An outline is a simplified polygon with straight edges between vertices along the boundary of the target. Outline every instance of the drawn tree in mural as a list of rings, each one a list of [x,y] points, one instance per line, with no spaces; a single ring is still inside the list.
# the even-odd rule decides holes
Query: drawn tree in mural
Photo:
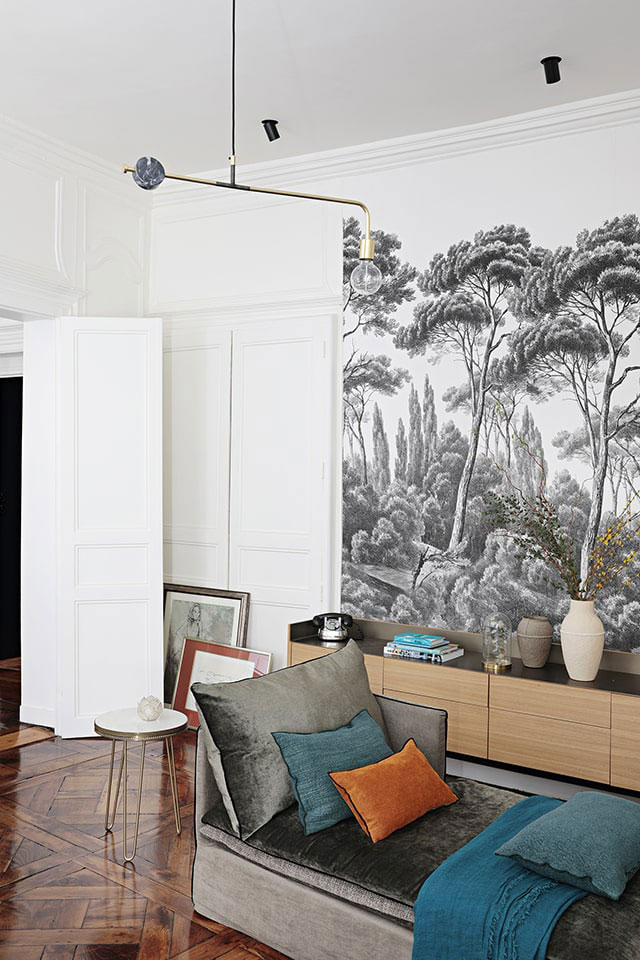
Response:
[[[398,422],[398,426],[396,434],[396,457],[394,469],[394,474],[397,481],[402,482],[406,482],[408,465],[408,445],[406,432],[403,420],[400,418]]]
[[[370,404],[375,395],[393,395],[408,381],[409,375],[406,370],[393,367],[390,358],[384,355],[375,355],[360,351],[355,358],[351,367],[349,381],[344,384],[343,391],[345,427],[357,444],[360,452],[363,484],[369,483],[369,473],[364,428]]]
[[[353,289],[350,280],[351,273],[358,263],[361,232],[359,221],[353,217],[344,220],[343,237],[343,309],[344,323],[343,336],[345,340],[357,333],[371,333],[379,337],[394,333],[397,325],[395,316],[398,306],[415,298],[414,282],[417,274],[416,268],[401,260],[397,254],[402,245],[397,235],[380,230],[371,232],[375,243],[375,261],[382,273],[383,279],[380,289],[374,296],[364,296]]]
[[[383,415],[377,402],[374,406],[372,430],[373,442],[373,480],[375,488],[381,492],[387,489],[391,483],[390,462],[390,452],[388,438],[384,426]]]
[[[411,355],[422,354],[429,348],[436,359],[451,354],[461,359],[465,367],[471,417],[468,452],[457,493],[454,517],[448,548],[449,554],[454,555],[462,550],[468,497],[477,456],[487,397],[493,386],[489,376],[492,360],[509,333],[505,328],[509,307],[509,295],[518,286],[529,269],[541,260],[542,252],[532,247],[528,230],[511,224],[476,233],[473,241],[462,241],[451,246],[446,254],[436,254],[426,271],[419,276],[418,285],[426,299],[415,307],[413,323],[397,332],[395,339],[396,345],[407,350]]]
[[[586,576],[590,557],[600,526],[611,448],[617,437],[637,424],[640,413],[640,396],[635,378],[633,396],[621,400],[614,412],[614,404],[622,390],[627,395],[632,384],[628,379],[640,366],[628,362],[630,344],[640,331],[640,223],[634,214],[609,220],[596,230],[580,232],[574,247],[562,247],[547,255],[527,272],[522,291],[516,298],[516,310],[530,319],[532,324],[517,346],[522,358],[535,357],[533,325],[537,325],[546,344],[545,353],[553,350],[555,339],[564,340],[567,326],[580,346],[576,345],[569,357],[571,363],[581,351],[582,364],[577,367],[587,379],[574,394],[581,408],[594,466],[589,519],[581,551],[581,575]]]

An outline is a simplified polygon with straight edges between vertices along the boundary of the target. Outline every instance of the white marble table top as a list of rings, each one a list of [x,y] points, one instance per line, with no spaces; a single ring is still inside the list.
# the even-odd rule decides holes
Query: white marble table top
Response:
[[[137,707],[106,712],[95,719],[94,728],[97,734],[116,739],[160,739],[164,737],[172,736],[186,729],[188,725],[188,719],[186,715],[178,711],[164,708],[158,719],[151,721],[145,721],[138,716]]]

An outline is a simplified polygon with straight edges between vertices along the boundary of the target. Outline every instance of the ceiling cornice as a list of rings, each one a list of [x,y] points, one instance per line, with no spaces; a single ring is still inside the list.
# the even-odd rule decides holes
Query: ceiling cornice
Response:
[[[640,89],[636,89],[475,124],[284,159],[238,167],[238,178],[241,183],[290,185],[385,170],[529,142],[543,140],[640,121]],[[202,186],[170,185],[153,195],[154,207],[201,200],[206,189]],[[194,174],[215,179],[227,179],[228,167]]]

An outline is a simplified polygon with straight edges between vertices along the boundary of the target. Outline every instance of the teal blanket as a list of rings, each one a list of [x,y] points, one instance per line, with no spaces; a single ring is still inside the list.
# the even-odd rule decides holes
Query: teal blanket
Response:
[[[431,874],[422,887],[415,904],[413,960],[544,960],[549,940],[557,921],[567,908],[587,893],[574,887],[544,878],[505,857],[495,855],[496,850],[525,826],[557,806],[561,801],[539,796],[527,798],[505,812],[492,824],[450,857]]]

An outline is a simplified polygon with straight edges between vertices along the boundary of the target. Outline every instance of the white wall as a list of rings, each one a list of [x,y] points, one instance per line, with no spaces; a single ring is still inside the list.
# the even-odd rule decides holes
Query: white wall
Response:
[[[248,645],[273,653],[273,667],[286,665],[287,624],[333,605],[338,591],[337,564],[327,536],[339,505],[340,447],[340,366],[341,210],[325,205],[203,190],[184,201],[178,190],[156,199],[150,245],[148,311],[165,317],[165,450],[164,469],[165,579],[169,582],[251,592]]]
[[[0,234],[0,316],[23,318],[72,314],[87,315],[135,316],[143,313],[145,229],[151,199],[139,190],[112,165],[4,118],[0,118],[0,206],[3,216],[3,229]]]
[[[402,258],[419,267],[426,266],[433,254],[463,237],[501,222],[525,223],[535,243],[553,247],[574,242],[577,230],[640,208],[640,189],[636,160],[640,146],[640,91],[629,92],[468,127],[242,168],[238,172],[241,182],[294,188],[362,199],[371,207],[373,227],[400,234]],[[233,310],[240,319],[247,304],[255,317],[283,297],[283,287],[272,283],[274,273],[263,270],[263,247],[256,242],[250,211],[259,218],[260,199],[254,196],[218,197],[214,189],[165,185],[154,197],[154,223],[148,311],[171,312],[178,324],[180,310],[193,317],[211,307],[213,312]],[[301,232],[268,205],[268,246],[282,262],[299,255]],[[331,529],[324,532],[324,547],[339,566],[340,503],[336,500]],[[447,384],[458,378],[458,371],[444,360],[434,374]],[[401,401],[406,407],[406,397],[385,399],[393,432]],[[358,346],[378,352],[387,350],[373,337]],[[238,250],[238,261],[221,268],[227,250]],[[407,303],[398,313],[401,323],[409,319],[414,305]],[[330,420],[335,442],[342,427],[337,417]],[[411,366],[405,353],[396,359],[400,366]],[[304,291],[289,289],[285,297],[305,296]],[[309,259],[314,262],[321,251],[309,250]],[[336,353],[334,375],[338,378],[340,359]],[[225,177],[225,171],[213,171],[212,177]],[[220,239],[211,241],[212,230]]]

